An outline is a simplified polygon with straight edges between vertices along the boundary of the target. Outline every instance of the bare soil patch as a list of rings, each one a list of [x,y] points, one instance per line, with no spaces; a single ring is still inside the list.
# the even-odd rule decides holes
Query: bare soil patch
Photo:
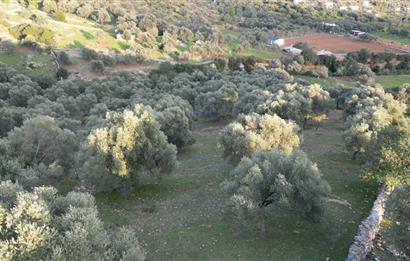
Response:
[[[397,53],[410,52],[410,46],[402,45],[383,40],[371,41],[367,41],[345,36],[328,34],[320,33],[322,34],[317,34],[307,35],[296,37],[286,39],[286,45],[291,45],[300,42],[306,42],[312,49],[319,50],[328,50],[336,54],[344,54],[350,52],[358,51],[361,49],[368,49],[369,51],[377,53],[382,52],[388,52]]]

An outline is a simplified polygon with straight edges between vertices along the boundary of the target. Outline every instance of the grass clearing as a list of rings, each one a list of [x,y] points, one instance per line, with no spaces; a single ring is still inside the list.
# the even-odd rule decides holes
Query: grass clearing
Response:
[[[376,189],[366,185],[359,177],[360,165],[350,159],[351,155],[344,152],[340,134],[343,128],[341,113],[332,111],[329,118],[318,131],[310,129],[304,131],[304,143],[302,148],[319,166],[326,180],[331,184],[334,197],[343,198],[351,204],[351,208],[330,202],[324,223],[312,224],[288,211],[275,209],[267,214],[267,233],[262,237],[256,230],[257,222],[242,223],[224,213],[226,198],[218,186],[228,175],[232,167],[223,160],[216,144],[216,136],[225,123],[205,122],[197,123],[194,134],[197,141],[194,145],[184,149],[179,155],[180,167],[162,180],[159,184],[151,183],[142,186],[134,192],[126,196],[117,193],[101,194],[96,197],[102,218],[107,226],[131,225],[137,228],[148,253],[147,260],[324,260],[328,257],[332,260],[340,260],[344,258],[349,245],[352,240],[358,224],[367,215],[376,194]]]
[[[388,88],[399,87],[406,83],[409,83],[410,85],[410,75],[409,75],[403,74],[405,75],[393,75],[377,76],[376,81],[377,83],[381,84],[384,88]]]
[[[401,37],[397,35],[391,34],[387,32],[379,31],[380,32],[376,32],[373,34],[381,38],[388,40],[394,41],[402,44],[409,45],[410,45],[410,37]]]
[[[53,61],[49,54],[46,52],[39,53],[39,52],[29,50],[28,48],[23,50],[18,50],[14,52],[14,53],[10,55],[6,54],[0,54],[0,61],[9,65],[21,73],[30,76],[54,76],[55,71],[54,68]],[[29,63],[37,63],[38,67],[31,69],[27,68]]]

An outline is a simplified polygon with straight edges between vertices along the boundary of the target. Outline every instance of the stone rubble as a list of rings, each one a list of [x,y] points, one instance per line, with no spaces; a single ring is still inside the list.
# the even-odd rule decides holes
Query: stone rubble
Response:
[[[366,260],[366,256],[370,253],[373,247],[373,242],[380,228],[385,210],[385,203],[392,191],[392,189],[387,189],[384,185],[380,191],[377,198],[374,203],[369,215],[366,219],[362,221],[358,228],[357,233],[349,249],[348,254],[345,260],[348,261],[361,261]]]

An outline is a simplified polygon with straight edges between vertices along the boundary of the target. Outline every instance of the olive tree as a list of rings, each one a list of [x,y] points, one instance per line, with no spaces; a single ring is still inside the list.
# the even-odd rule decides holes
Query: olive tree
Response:
[[[408,126],[409,122],[405,115],[407,107],[406,104],[401,101],[397,100],[390,94],[386,94],[381,88],[365,88],[361,91],[356,91],[347,102],[345,109],[345,116],[347,115],[346,124],[347,128],[343,135],[347,149],[353,151],[353,159],[355,159],[358,154],[365,151],[367,146],[378,138],[378,133],[387,127],[392,126],[404,127]]]
[[[105,230],[103,222],[98,218],[98,211],[93,196],[85,193],[71,192],[64,196],[59,196],[56,189],[52,187],[36,187],[30,192],[23,189],[20,185],[7,181],[1,181],[0,186],[0,222],[2,229],[0,236],[0,260],[108,260],[145,260],[145,253],[140,247],[134,230],[123,228],[110,233]]]
[[[107,113],[104,127],[94,129],[88,136],[83,148],[81,159],[83,176],[88,182],[99,190],[111,190],[115,189],[120,185],[127,186],[131,185],[130,179],[134,181],[139,179],[141,172],[145,172],[157,177],[161,174],[171,171],[176,165],[176,147],[168,142],[164,133],[160,130],[160,126],[153,116],[151,108],[136,104],[132,110],[127,109],[121,112],[111,112]]]
[[[235,103],[239,98],[239,95],[236,89],[229,86],[223,86],[216,91],[212,91],[200,94],[196,97],[195,102],[195,109],[199,116],[207,118],[217,118],[231,116],[233,112],[233,107]]]
[[[377,139],[374,141],[375,145],[369,147],[373,150],[366,153],[372,155],[367,157],[369,163],[366,171],[365,172],[365,179],[389,186],[396,186],[406,184],[410,184],[410,133],[409,129],[405,129],[396,127],[389,127],[380,132]]]
[[[150,105],[154,110],[153,114],[160,125],[161,129],[167,137],[169,142],[175,145],[179,148],[188,145],[193,144],[194,140],[191,129],[194,117],[193,109],[189,102],[177,96],[167,94],[165,95],[160,95],[156,96],[152,99],[142,99],[141,103]]]
[[[259,105],[257,111],[261,113],[278,114],[281,118],[295,121],[297,123],[302,127],[304,127],[308,119],[326,114],[328,110],[330,101],[330,96],[328,92],[324,90],[317,84],[306,86],[295,83],[296,84],[287,84],[274,93],[271,98],[267,100],[262,104]]]
[[[46,116],[37,116],[37,117],[24,121],[23,125],[18,128],[14,128],[8,135],[6,141],[8,149],[7,148],[7,153],[11,156],[19,159],[23,166],[34,166],[40,164],[50,165],[51,164],[56,163],[68,168],[74,163],[74,155],[77,148],[76,135],[68,129],[61,129],[53,118]]]
[[[300,146],[301,140],[298,134],[300,130],[297,124],[290,121],[286,121],[275,115],[271,115],[267,114],[263,115],[254,113],[247,115],[239,115],[236,121],[226,126],[219,136],[219,146],[223,151],[223,157],[233,163],[237,163],[244,157],[250,157],[256,150],[270,150],[274,148],[281,150],[288,154],[290,153],[296,148]]]
[[[296,150],[290,155],[279,150],[274,149],[270,151],[258,151],[250,158],[245,157],[231,173],[230,178],[222,183],[222,187],[230,197],[230,204],[236,210],[248,215],[257,213],[261,210],[274,205],[283,204],[306,218],[316,221],[320,219],[324,209],[324,200],[330,191],[330,187],[327,182],[322,179],[322,175],[315,164],[310,161],[305,154],[298,150]]]

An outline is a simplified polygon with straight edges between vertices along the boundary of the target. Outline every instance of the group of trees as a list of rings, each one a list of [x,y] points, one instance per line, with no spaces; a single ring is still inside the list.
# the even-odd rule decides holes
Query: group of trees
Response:
[[[250,89],[251,91],[241,96],[234,106],[234,112],[239,114],[234,122],[226,126],[220,134],[218,146],[222,149],[224,158],[236,166],[229,179],[222,183],[222,187],[230,197],[230,205],[241,215],[245,216],[262,214],[265,209],[271,210],[278,206],[286,206],[297,213],[313,221],[319,221],[324,211],[324,202],[330,191],[330,186],[322,179],[322,175],[318,169],[299,148],[301,141],[301,130],[305,125],[309,115],[327,114],[330,98],[329,93],[325,91],[318,85],[303,85],[295,84],[284,84],[280,87]]]
[[[55,43],[55,36],[54,32],[49,29],[33,24],[19,24],[9,29],[11,35],[17,39],[23,42],[41,43],[47,45],[54,45]]]
[[[410,70],[410,55],[389,53],[372,53],[365,49],[355,52],[348,53],[343,60],[337,59],[334,55],[324,56],[318,56],[314,50],[310,48],[306,43],[298,43],[293,46],[302,50],[303,52],[301,56],[287,57],[282,59],[285,67],[290,73],[297,74],[306,74],[318,77],[326,77],[330,74],[336,76],[345,76],[356,77],[362,84],[373,84],[375,80],[376,75],[383,75],[397,73],[408,73]],[[307,69],[302,65],[315,65],[314,69]]]
[[[178,58],[185,58],[191,55],[208,55],[221,53],[218,34],[213,30],[210,17],[217,19],[217,15],[205,2],[200,5],[193,1],[189,4],[169,1],[164,2],[148,1],[142,6],[131,1],[124,1],[112,3],[108,6],[104,0],[92,1],[44,0],[19,0],[19,2],[30,9],[35,8],[46,12],[57,21],[65,22],[65,14],[69,13],[103,24],[110,24],[114,26],[113,37],[133,43],[131,44],[121,43],[122,52],[135,56],[149,57],[151,50],[161,51]],[[28,27],[24,24],[20,25],[13,29],[12,33],[20,40],[32,41],[48,45],[54,45],[54,33],[46,28],[47,19],[44,19],[44,15],[34,14],[33,24],[29,28],[31,35],[27,37],[26,30],[20,26]],[[99,62],[95,62],[97,69],[101,67]],[[39,30],[45,33],[38,35]]]
[[[377,87],[362,86],[362,87],[354,89],[351,93],[349,98],[345,102],[344,115],[346,120],[347,130],[343,133],[347,148],[353,152],[353,159],[360,153],[366,152],[366,148],[371,144],[377,142],[378,138],[380,132],[389,127],[399,128],[398,129],[408,130],[409,125],[409,121],[406,115],[407,108],[406,103],[407,97],[404,97],[405,100],[395,99],[393,95],[385,92],[383,88]]]
[[[339,33],[354,30],[361,30],[367,32],[383,31],[385,27],[394,28],[395,25],[400,25],[408,21],[408,17],[406,14],[406,4],[398,2],[389,3],[388,8],[390,12],[395,13],[395,17],[386,16],[384,15],[377,17],[362,10],[355,11],[351,10],[340,10],[337,3],[334,8],[329,9],[325,7],[324,2],[318,1],[305,2],[301,5],[292,3],[288,1],[213,1],[217,10],[220,14],[222,20],[233,23],[238,22],[244,27],[261,29],[265,28],[269,30],[275,29],[283,32],[296,31],[318,30],[327,32],[330,29],[322,25],[324,22],[337,21],[337,28],[332,28],[331,31]],[[396,29],[396,33],[406,37],[408,36],[405,29]],[[375,7],[374,11],[383,13],[387,10],[382,11]],[[382,1],[380,5],[388,6]],[[400,13],[397,12],[398,9],[403,11]]]
[[[7,181],[0,181],[0,221],[2,229],[0,236],[0,260],[111,260],[145,260],[145,253],[139,245],[136,233],[132,228],[121,228],[109,233],[98,216],[98,211],[93,196],[87,193],[71,192],[64,196],[60,196],[54,187],[36,187],[29,191],[18,184]]]
[[[161,72],[154,72],[147,77],[131,78],[124,73],[104,79],[91,81],[78,78],[58,81],[54,84],[42,86],[1,63],[0,68],[0,124],[1,128],[0,157],[1,179],[20,183],[26,190],[43,185],[54,185],[63,177],[84,181],[87,188],[96,191],[120,190],[125,193],[137,185],[141,177],[157,178],[175,169],[177,149],[194,142],[191,130],[195,118],[214,118],[238,116],[237,121],[228,126],[222,136],[226,142],[222,142],[226,156],[237,164],[244,157],[251,159],[258,151],[270,152],[286,161],[299,146],[301,141],[300,129],[305,125],[309,115],[326,114],[330,95],[317,85],[286,84],[294,80],[289,74],[279,69],[267,71],[262,70],[222,72],[210,67],[199,67],[194,70],[189,66],[161,67]],[[303,195],[299,194],[298,179],[284,174],[286,178],[277,175],[267,178],[267,182],[287,182],[288,190],[277,196],[295,200]],[[311,208],[301,211],[308,216],[315,216],[316,202]],[[306,159],[305,166],[310,166],[317,177],[321,176],[312,163]],[[320,184],[316,189],[325,193],[327,185]],[[300,151],[294,155],[298,160],[306,157]],[[266,99],[259,97],[257,93],[265,93]]]

